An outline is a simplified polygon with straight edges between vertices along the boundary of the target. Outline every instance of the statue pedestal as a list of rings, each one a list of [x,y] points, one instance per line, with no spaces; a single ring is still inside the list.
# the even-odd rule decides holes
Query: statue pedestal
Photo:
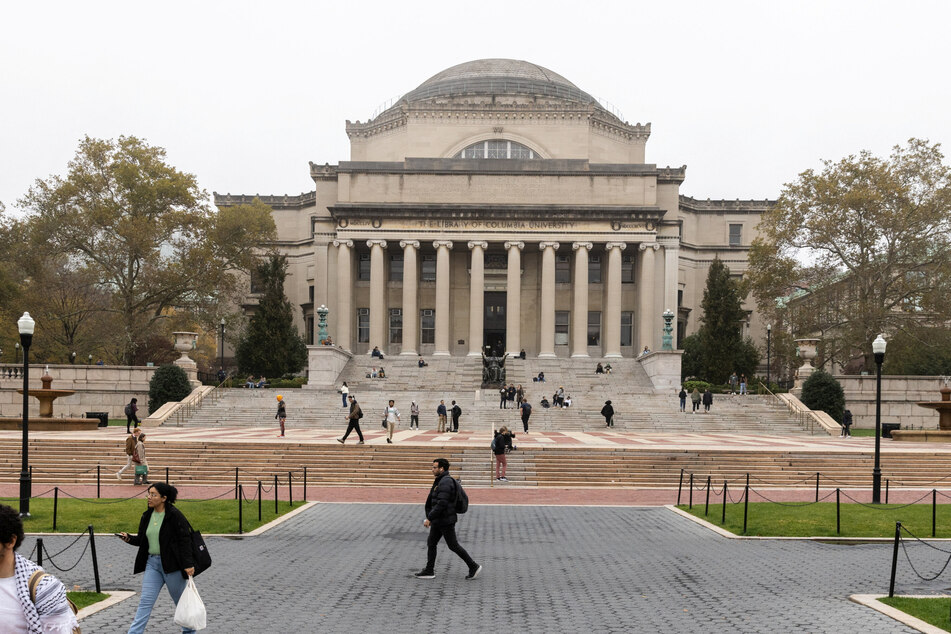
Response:
[[[308,382],[301,387],[305,389],[317,389],[329,387],[334,387],[341,372],[353,355],[335,346],[307,346],[308,354]]]
[[[655,390],[665,391],[679,388],[682,383],[681,376],[683,350],[677,351],[663,351],[649,353],[638,358],[639,361],[651,380]]]

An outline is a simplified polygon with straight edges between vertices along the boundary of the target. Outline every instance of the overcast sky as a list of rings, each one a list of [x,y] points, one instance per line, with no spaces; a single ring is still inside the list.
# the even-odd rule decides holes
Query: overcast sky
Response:
[[[167,149],[170,163],[197,176],[202,188],[221,193],[295,194],[313,189],[307,161],[331,164],[350,159],[345,120],[367,120],[383,102],[409,91],[439,71],[462,62],[489,57],[519,58],[547,67],[618,110],[628,122],[653,123],[646,161],[660,165],[688,165],[682,193],[700,198],[772,198],[801,171],[867,148],[880,155],[913,136],[951,144],[951,83],[949,79],[951,4],[943,1],[898,3],[878,1],[632,2],[392,2],[243,2],[73,2],[5,2],[0,10],[0,106],[3,114],[0,141],[0,200],[11,210],[35,179],[64,173],[83,135],[105,138],[134,134]]]

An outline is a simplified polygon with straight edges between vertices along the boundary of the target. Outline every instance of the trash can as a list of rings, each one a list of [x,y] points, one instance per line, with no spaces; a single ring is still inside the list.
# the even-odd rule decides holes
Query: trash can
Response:
[[[892,438],[891,434],[893,431],[900,430],[900,423],[882,423],[881,426],[882,437],[887,438]]]
[[[108,412],[86,412],[84,416],[89,419],[95,418],[100,420],[98,427],[107,427],[109,418]]]

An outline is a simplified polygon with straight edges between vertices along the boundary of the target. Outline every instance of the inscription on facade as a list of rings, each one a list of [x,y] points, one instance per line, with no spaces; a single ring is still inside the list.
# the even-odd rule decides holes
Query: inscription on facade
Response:
[[[573,229],[578,223],[571,221],[534,220],[464,220],[424,219],[416,221],[416,227],[430,229],[455,229],[460,230],[499,229],[541,229],[546,230]]]

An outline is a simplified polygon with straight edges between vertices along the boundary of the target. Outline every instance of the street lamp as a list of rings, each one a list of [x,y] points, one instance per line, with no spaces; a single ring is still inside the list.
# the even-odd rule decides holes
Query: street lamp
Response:
[[[77,354],[75,351],[71,353],[70,358],[70,362],[71,364],[75,364]]]
[[[770,359],[771,337],[771,324],[767,323],[767,387],[769,390],[770,382]]]
[[[19,353],[20,347],[21,347],[19,342],[15,343],[15,362],[13,363],[17,364],[19,361]]]
[[[92,355],[90,354],[88,354],[87,359],[87,363],[88,365],[92,365]]]
[[[877,369],[876,392],[876,403],[875,422],[876,426],[875,435],[875,456],[873,472],[873,481],[872,504],[879,504],[881,501],[881,481],[880,458],[881,416],[881,378],[882,368],[886,347],[886,342],[880,333],[872,343],[872,348]]]
[[[224,346],[225,320],[223,316],[220,320],[220,364],[219,368],[223,370],[224,360]]]
[[[23,399],[22,422],[22,456],[20,480],[20,508],[19,517],[24,518],[30,517],[29,506],[31,495],[31,478],[29,470],[28,450],[29,408],[29,385],[28,381],[29,367],[28,354],[34,332],[35,322],[26,311],[17,323],[24,355],[23,360]]]

